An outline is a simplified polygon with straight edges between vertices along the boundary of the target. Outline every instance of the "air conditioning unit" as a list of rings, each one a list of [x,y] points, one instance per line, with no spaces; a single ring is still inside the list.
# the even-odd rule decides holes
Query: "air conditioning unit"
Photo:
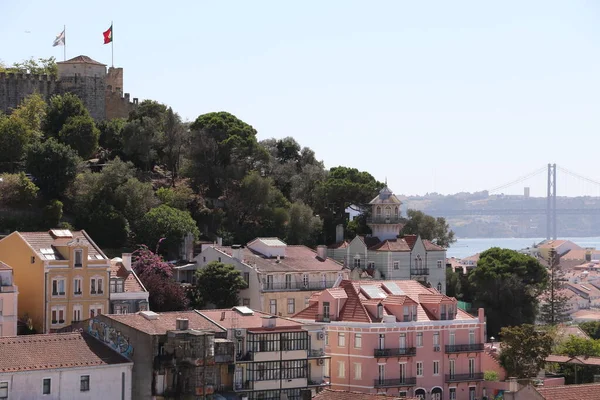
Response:
[[[243,335],[243,331],[241,330],[235,330],[235,337],[242,337]]]
[[[440,350],[440,346],[434,346],[434,352],[439,352]]]
[[[318,359],[317,361],[317,365],[322,366],[324,365],[325,361],[324,359]]]
[[[317,333],[317,339],[320,340],[324,340],[325,335],[324,332],[321,331]]]

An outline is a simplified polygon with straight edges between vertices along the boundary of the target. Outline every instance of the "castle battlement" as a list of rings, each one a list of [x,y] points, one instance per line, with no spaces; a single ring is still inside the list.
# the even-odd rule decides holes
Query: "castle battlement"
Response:
[[[56,76],[52,75],[44,74],[17,73],[9,72],[0,72],[0,80],[4,80],[8,79],[13,80],[39,81],[55,81],[57,80]]]

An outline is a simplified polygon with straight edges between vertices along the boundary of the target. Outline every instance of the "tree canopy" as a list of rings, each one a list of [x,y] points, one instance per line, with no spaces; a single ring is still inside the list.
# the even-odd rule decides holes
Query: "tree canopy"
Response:
[[[477,266],[469,275],[469,282],[472,288],[474,305],[486,308],[487,322],[487,331],[489,336],[497,335],[502,327],[513,326],[534,322],[537,313],[538,297],[546,287],[548,277],[545,268],[534,258],[516,251],[498,248],[493,248],[481,253]]]
[[[444,217],[435,218],[424,213],[422,211],[409,209],[407,213],[407,218],[405,221],[404,226],[401,232],[402,235],[409,235],[411,234],[420,235],[422,239],[429,240],[438,245],[446,248],[456,241],[454,233],[450,228]]]
[[[239,304],[239,299],[238,294],[240,290],[247,288],[247,284],[242,277],[239,271],[235,269],[233,265],[213,261],[209,263],[203,268],[197,270],[196,275],[196,293],[195,297],[200,304],[197,306],[205,306],[212,303],[217,308],[230,308]]]
[[[32,174],[34,182],[39,188],[41,193],[48,199],[60,198],[64,197],[66,190],[76,176],[79,158],[74,150],[67,146],[58,142],[52,138],[42,143],[36,143],[29,148],[27,155],[27,161],[26,168],[28,172]]]
[[[502,344],[502,350],[500,353],[500,363],[506,369],[508,376],[520,378],[528,378],[535,377],[544,364],[546,359],[551,352],[553,343],[553,339],[549,333],[543,330],[539,330],[536,326],[529,324],[522,324],[524,325],[509,327],[503,327],[500,333]]]

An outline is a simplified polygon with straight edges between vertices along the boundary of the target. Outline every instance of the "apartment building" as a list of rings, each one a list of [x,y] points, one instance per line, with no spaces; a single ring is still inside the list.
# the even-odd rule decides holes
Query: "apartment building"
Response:
[[[332,389],[386,394],[435,400],[473,400],[481,398],[483,377],[482,360],[485,336],[485,322],[483,309],[479,309],[477,316],[473,316],[457,308],[457,301],[413,280],[386,281],[342,281],[339,287],[326,289],[312,296],[308,307],[293,317],[302,321],[325,323],[327,331],[326,354],[331,355],[331,381]]]
[[[5,336],[17,336],[18,314],[17,310],[18,298],[18,287],[14,284],[13,273],[13,269],[6,264],[0,261],[0,337]]]
[[[132,395],[131,385],[133,362],[114,352],[108,347],[90,337],[86,333],[74,332],[0,338],[0,399],[19,400],[29,400],[42,399],[47,400],[70,399],[101,400],[107,399],[130,400]]]
[[[252,400],[280,400],[284,394],[288,400],[301,400],[303,391],[310,389],[313,395],[329,385],[329,372],[325,352],[325,331],[323,325],[315,322],[304,323],[259,312],[242,306],[223,310],[202,310],[197,312],[214,324],[227,330],[227,337],[235,343],[235,361],[233,367],[233,391],[241,398]]]
[[[149,293],[133,270],[131,262],[131,254],[122,254],[122,258],[114,258],[110,260],[109,305],[109,313],[114,314],[126,314],[149,310]]]
[[[18,311],[19,317],[27,317],[31,319],[36,332],[52,332],[79,321],[108,311],[109,289],[107,285],[109,279],[110,261],[88,235],[85,231],[74,231],[54,229],[46,232],[14,232],[0,240],[0,256],[2,261],[12,267],[14,274],[14,281],[19,288]]]
[[[196,265],[195,269],[202,268],[210,262],[215,261],[233,265],[242,275],[248,284],[248,288],[239,292],[241,305],[257,310],[280,316],[291,316],[308,305],[308,300],[312,294],[320,290],[333,287],[337,280],[348,279],[349,270],[340,263],[327,257],[326,247],[321,246],[315,251],[305,246],[288,245],[277,238],[257,238],[247,244],[245,248],[239,245],[229,246],[207,245],[195,259]],[[183,275],[186,282],[193,282],[193,271],[188,271],[190,276]]]

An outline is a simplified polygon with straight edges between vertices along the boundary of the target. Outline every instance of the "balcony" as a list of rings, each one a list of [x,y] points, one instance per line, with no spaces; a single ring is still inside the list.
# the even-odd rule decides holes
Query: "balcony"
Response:
[[[330,386],[330,382],[327,381],[329,380],[324,379],[316,380],[312,379],[308,379],[308,383],[307,386],[312,387],[319,387]]]
[[[445,379],[446,382],[461,382],[478,381],[482,381],[484,378],[484,373],[482,372],[477,372],[477,373],[455,374],[446,374]]]
[[[12,293],[16,291],[16,286],[12,285],[2,285],[4,286],[0,286],[0,293]]]
[[[316,318],[316,322],[328,322],[335,321],[337,320],[335,315],[327,314],[317,314]]]
[[[428,268],[424,268],[412,269],[411,267],[410,272],[410,274],[414,276],[422,276],[429,275],[429,270]]]
[[[330,288],[332,288],[335,282],[336,281],[320,281],[298,282],[293,282],[264,282],[262,285],[262,291],[265,292],[288,291],[307,291],[320,290]]]
[[[373,216],[375,217],[371,217],[367,218],[367,223],[378,224],[398,224],[402,222],[401,218],[398,216]]]
[[[253,390],[254,388],[254,383],[253,381],[245,380],[247,381],[235,382],[234,385],[234,391],[239,392],[237,391],[242,391]]]
[[[236,361],[254,361],[254,352],[250,351],[244,354],[236,354]]]
[[[477,343],[475,344],[470,344],[450,345],[446,345],[445,348],[446,349],[446,353],[452,353],[475,352],[480,352],[484,350],[484,344],[482,343]]]
[[[416,377],[409,378],[408,376],[404,378],[388,379],[374,379],[374,388],[389,388],[393,387],[416,386]]]
[[[412,356],[416,356],[416,347],[407,347],[405,348],[397,348],[375,349],[374,352],[374,357],[393,357]]]
[[[324,349],[310,349],[308,353],[308,357],[311,358],[325,357],[325,353]]]

